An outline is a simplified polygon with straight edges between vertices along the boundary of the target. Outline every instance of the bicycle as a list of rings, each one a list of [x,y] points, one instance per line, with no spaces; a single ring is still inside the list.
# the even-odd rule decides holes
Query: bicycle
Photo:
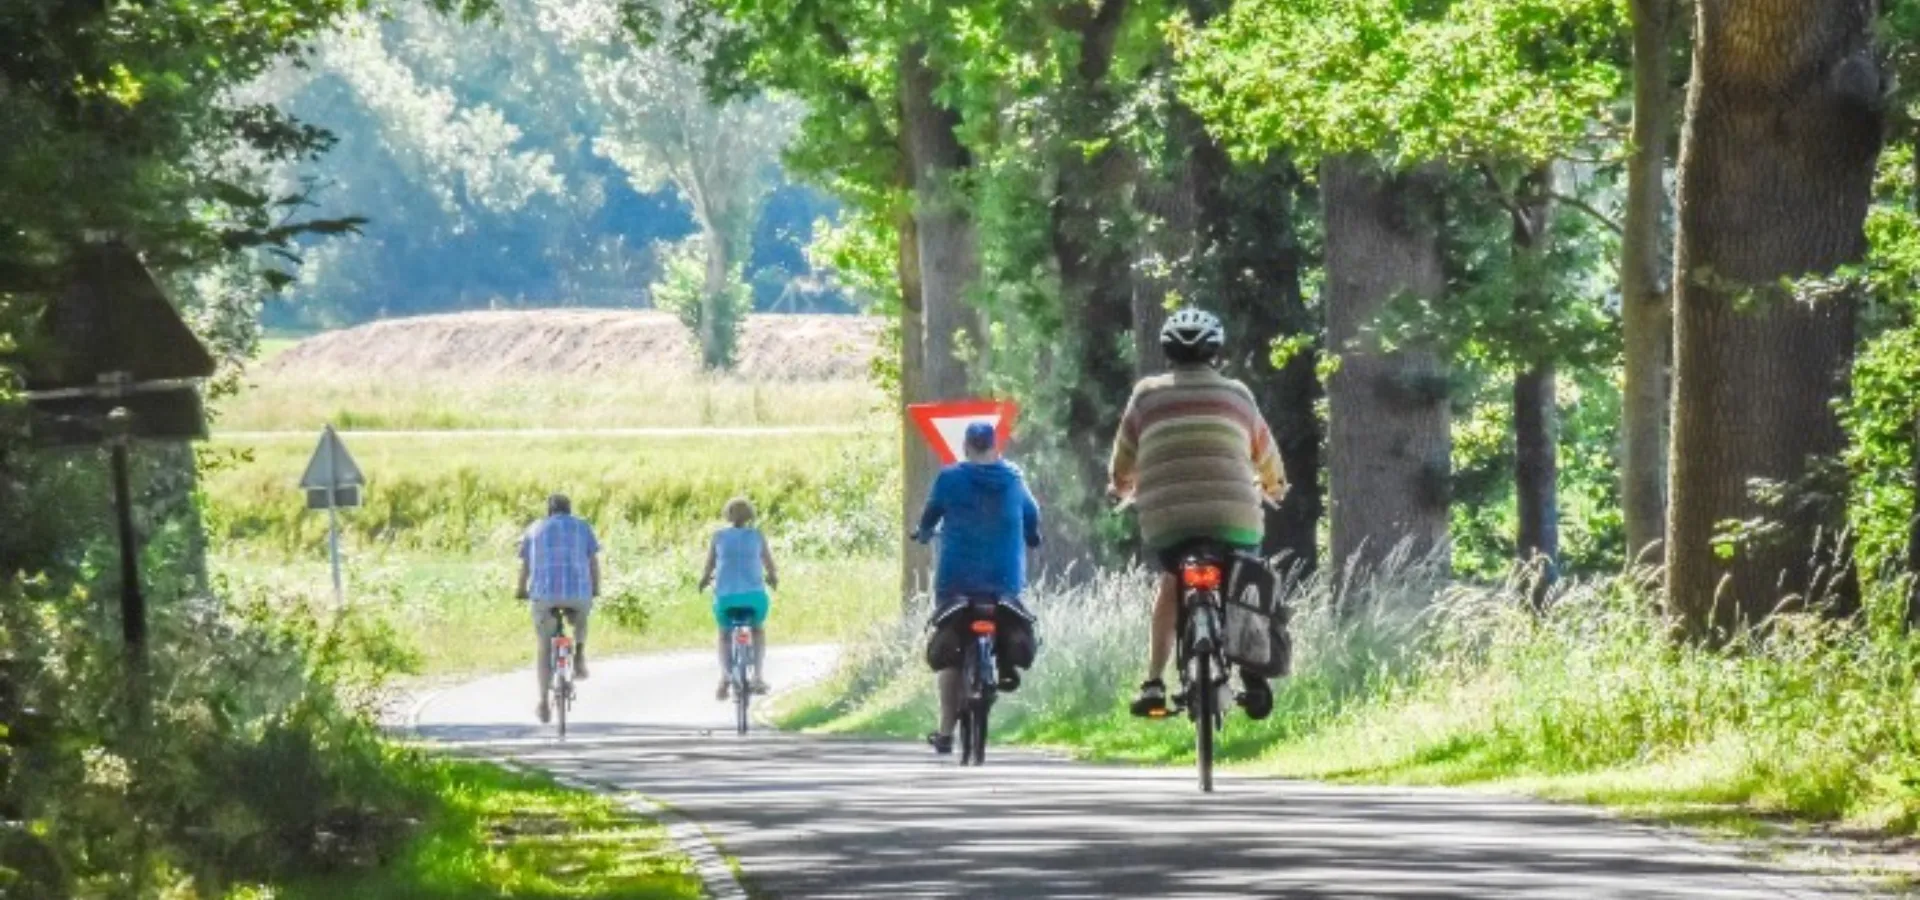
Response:
[[[949,615],[962,616],[974,641],[961,658],[961,682],[965,692],[963,705],[958,722],[958,736],[961,747],[961,765],[983,765],[991,710],[999,692],[997,651],[999,598],[994,597],[963,597]]]
[[[1182,688],[1172,699],[1172,707],[1154,712],[1155,719],[1185,712],[1196,728],[1196,763],[1201,791],[1212,792],[1215,737],[1224,725],[1225,709],[1245,702],[1231,687],[1234,667],[1225,654],[1225,613],[1222,586],[1232,555],[1221,545],[1200,544],[1183,556],[1180,567],[1180,605],[1176,662]]]
[[[576,697],[574,683],[574,640],[566,631],[567,617],[561,608],[556,607],[550,611],[554,621],[550,647],[551,671],[550,689],[552,696],[551,704],[555,715],[559,739],[565,741],[567,734],[568,713]]]
[[[752,611],[736,608],[728,610],[728,616],[731,639],[730,644],[728,677],[735,703],[737,734],[745,736],[749,729],[749,705],[753,687],[749,674],[754,653]]]

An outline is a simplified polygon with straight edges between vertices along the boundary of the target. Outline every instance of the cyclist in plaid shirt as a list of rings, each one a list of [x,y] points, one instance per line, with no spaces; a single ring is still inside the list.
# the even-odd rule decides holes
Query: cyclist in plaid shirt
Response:
[[[575,678],[587,680],[586,647],[590,610],[600,591],[599,543],[589,523],[572,515],[570,499],[556,493],[548,499],[548,516],[530,527],[519,543],[520,571],[516,596],[529,601],[536,638],[536,667],[540,700],[536,711],[541,722],[548,722],[550,715],[547,693],[552,667],[551,644],[556,626],[553,614],[556,609],[568,618],[575,637]]]

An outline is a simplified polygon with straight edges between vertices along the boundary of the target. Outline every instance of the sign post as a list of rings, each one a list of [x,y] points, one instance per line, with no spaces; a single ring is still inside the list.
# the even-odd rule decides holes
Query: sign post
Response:
[[[999,448],[1005,448],[1020,407],[1011,401],[993,400],[959,400],[908,405],[907,411],[924,438],[940,458],[943,465],[952,465],[964,458],[964,438],[967,427],[983,421],[994,426]]]
[[[141,582],[139,538],[132,515],[130,451],[136,442],[181,443],[205,438],[206,425],[197,385],[215,372],[215,362],[172,306],[135,251],[121,242],[81,243],[72,248],[63,282],[45,288],[47,307],[40,324],[41,350],[26,360],[24,377],[33,440],[43,448],[107,448],[120,560],[120,615],[127,672],[129,717],[135,744],[149,719],[147,608]]]
[[[325,508],[328,515],[330,564],[336,605],[344,604],[345,594],[341,560],[338,509],[342,507],[359,507],[365,478],[344,446],[331,424],[324,426],[319,442],[300,482],[300,487],[306,493],[308,509]]]

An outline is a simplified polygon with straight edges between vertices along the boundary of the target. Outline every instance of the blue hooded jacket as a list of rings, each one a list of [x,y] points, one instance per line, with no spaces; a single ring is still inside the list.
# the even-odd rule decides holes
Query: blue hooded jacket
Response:
[[[937,526],[944,524],[935,581],[935,595],[943,602],[961,594],[991,594],[1017,598],[1024,590],[1026,579],[1026,549],[1040,546],[1039,510],[1017,468],[1003,461],[988,463],[960,463],[944,469],[934,481],[917,533],[925,541]]]

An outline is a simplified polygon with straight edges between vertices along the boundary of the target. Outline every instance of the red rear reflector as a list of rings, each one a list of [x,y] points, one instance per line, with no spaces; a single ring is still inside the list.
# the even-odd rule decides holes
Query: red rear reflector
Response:
[[[1183,583],[1187,588],[1214,590],[1219,588],[1221,581],[1221,571],[1219,565],[1191,563],[1185,566],[1183,570]]]
[[[744,630],[740,630],[736,632],[734,640],[736,644],[750,644],[752,640],[750,632]]]
[[[982,635],[995,633],[996,629],[996,625],[993,621],[985,620],[977,620],[972,623],[971,628],[973,633]]]

